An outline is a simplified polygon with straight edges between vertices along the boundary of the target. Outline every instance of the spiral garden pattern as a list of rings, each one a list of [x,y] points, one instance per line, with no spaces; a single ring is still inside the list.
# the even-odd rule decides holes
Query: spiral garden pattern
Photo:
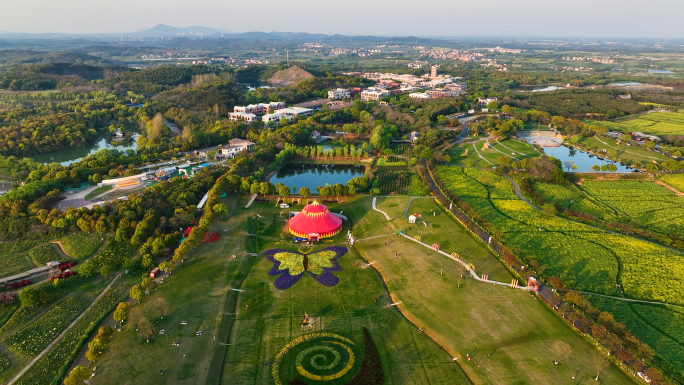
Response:
[[[355,364],[354,342],[347,338],[331,333],[312,333],[297,338],[286,345],[276,357],[272,370],[273,377],[276,385],[282,385],[283,383],[280,377],[280,366],[285,356],[292,350],[298,351],[295,361],[297,372],[302,376],[311,380],[325,382],[341,378],[351,371]],[[309,346],[302,350],[296,347],[305,343]]]

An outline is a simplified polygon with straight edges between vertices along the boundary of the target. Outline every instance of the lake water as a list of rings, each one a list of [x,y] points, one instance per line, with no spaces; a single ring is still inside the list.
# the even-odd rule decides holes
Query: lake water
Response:
[[[601,166],[603,165],[614,164],[617,168],[617,172],[632,172],[634,169],[628,166],[624,166],[618,163],[606,159],[602,160],[592,154],[569,147],[563,146],[558,147],[541,147],[548,156],[552,156],[562,162],[564,172],[569,170],[565,167],[565,161],[572,161],[578,167],[577,171],[570,169],[569,172],[593,172],[592,166],[597,165]]]
[[[665,70],[649,70],[646,72],[653,74],[671,74],[675,73],[673,71]]]
[[[611,86],[639,86],[643,85],[643,83],[635,82],[617,82],[619,83],[614,83],[608,84]]]
[[[132,141],[124,144],[115,146],[107,142],[107,137],[101,137],[100,140],[89,146],[82,148],[65,150],[29,156],[29,158],[41,163],[46,164],[56,162],[63,166],[67,166],[77,162],[89,155],[93,154],[102,149],[116,149],[122,151],[130,149],[135,151],[137,148],[137,139],[139,135],[135,134]]]
[[[559,86],[548,86],[546,87],[533,89],[529,91],[524,91],[527,92],[545,92],[559,90],[565,89],[565,87]]]
[[[297,191],[303,187],[308,187],[312,194],[316,194],[316,187],[340,183],[344,185],[352,178],[363,176],[365,171],[365,167],[358,165],[346,165],[304,164],[288,164],[281,168],[270,180],[274,184],[282,183],[290,188],[294,185]]]

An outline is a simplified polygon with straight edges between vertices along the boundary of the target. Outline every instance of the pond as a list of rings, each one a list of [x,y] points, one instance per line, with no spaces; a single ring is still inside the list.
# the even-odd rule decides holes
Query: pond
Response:
[[[671,74],[675,73],[673,71],[665,70],[649,70],[646,72],[653,74]]]
[[[613,86],[626,87],[631,86],[642,86],[643,84],[644,83],[636,82],[620,82],[616,83],[612,83],[608,85]]]
[[[316,189],[318,186],[333,185],[338,183],[345,184],[352,178],[363,176],[365,171],[365,167],[360,165],[332,164],[288,164],[281,168],[270,180],[274,184],[282,183],[292,189],[293,185],[296,186],[297,193],[301,187],[308,187],[312,194],[316,194]]]
[[[108,143],[109,136],[100,138],[99,140],[91,145],[82,148],[65,150],[35,155],[29,157],[37,162],[45,164],[56,162],[63,166],[67,166],[77,162],[89,155],[93,154],[102,149],[116,149],[122,151],[130,149],[135,151],[137,148],[137,139],[139,135],[133,135],[132,141],[127,142],[124,144],[116,146]]]
[[[560,86],[556,86],[550,85],[550,86],[534,88],[530,90],[524,91],[521,92],[547,92],[552,91],[565,89],[565,87]]]
[[[631,167],[622,165],[607,159],[601,159],[597,156],[571,147],[562,146],[558,147],[542,147],[546,155],[554,157],[562,162],[564,171],[568,171],[565,161],[571,161],[579,168],[575,171],[571,169],[568,172],[593,172],[592,166],[597,165],[601,166],[603,165],[614,164],[617,168],[617,172],[633,172],[635,169]]]

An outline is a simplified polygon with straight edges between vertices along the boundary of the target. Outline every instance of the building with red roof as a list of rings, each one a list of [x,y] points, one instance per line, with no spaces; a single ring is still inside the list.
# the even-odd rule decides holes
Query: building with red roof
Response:
[[[313,234],[318,234],[318,238],[332,237],[341,231],[342,225],[342,219],[328,210],[326,206],[316,201],[304,207],[302,211],[297,214],[289,220],[288,226],[290,233],[298,237],[303,237],[308,238]]]

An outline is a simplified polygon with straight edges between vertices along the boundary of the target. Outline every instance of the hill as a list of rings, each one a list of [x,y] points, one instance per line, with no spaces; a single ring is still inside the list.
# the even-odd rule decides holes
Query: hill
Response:
[[[292,67],[279,71],[273,74],[268,80],[269,83],[279,87],[287,87],[298,83],[302,81],[314,78],[314,75],[296,66],[292,66]]]

